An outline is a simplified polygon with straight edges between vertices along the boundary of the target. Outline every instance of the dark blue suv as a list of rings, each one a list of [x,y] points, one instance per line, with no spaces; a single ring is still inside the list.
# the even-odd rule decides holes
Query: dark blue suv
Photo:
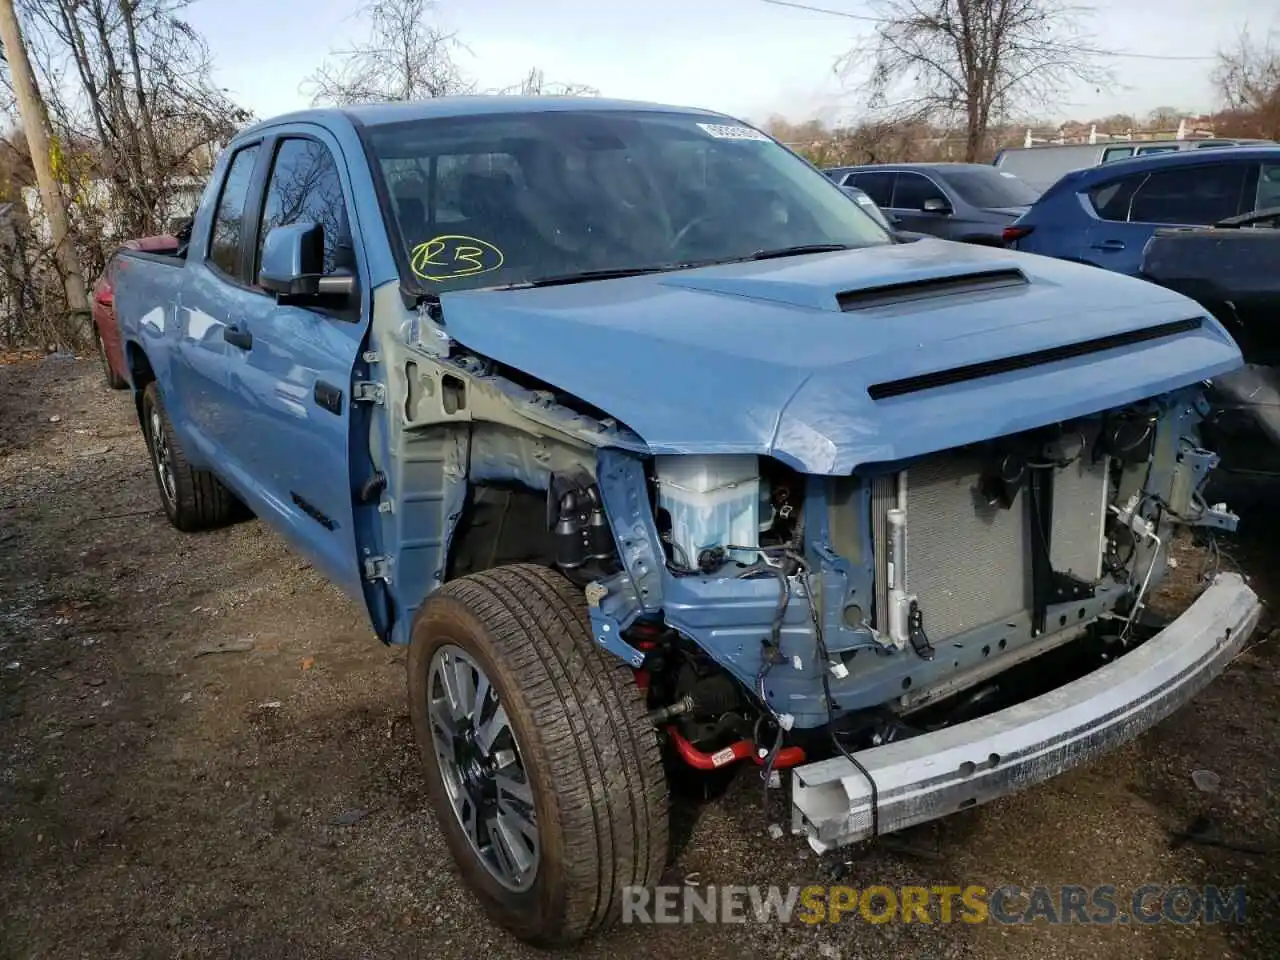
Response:
[[[1087,263],[1133,276],[1139,275],[1144,247],[1157,228],[1168,226],[1207,226],[1244,213],[1280,205],[1280,146],[1185,151],[1117,161],[1068,173],[1047,190],[1029,210],[1004,231],[1005,244],[1017,250]]]

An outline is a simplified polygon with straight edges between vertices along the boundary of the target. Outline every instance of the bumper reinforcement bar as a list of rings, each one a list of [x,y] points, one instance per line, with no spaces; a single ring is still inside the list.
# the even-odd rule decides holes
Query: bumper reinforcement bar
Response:
[[[890,833],[955,812],[1040,783],[1131,740],[1187,702],[1233,660],[1258,622],[1261,602],[1238,574],[1223,572],[1181,616],[1140,647],[1081,678],[1041,696],[981,718],[934,732],[862,751],[855,755],[877,782],[880,832]],[[820,852],[870,836],[872,823],[870,783],[846,758],[838,757],[794,768],[792,828]]]

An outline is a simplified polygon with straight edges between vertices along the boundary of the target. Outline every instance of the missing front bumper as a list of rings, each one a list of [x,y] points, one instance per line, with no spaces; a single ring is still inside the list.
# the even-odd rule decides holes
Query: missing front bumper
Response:
[[[1078,680],[1026,702],[982,718],[932,733],[860,752],[855,756],[877,782],[879,832],[889,833],[944,816],[1046,780],[1130,740],[1187,702],[1230,663],[1255,627],[1262,607],[1256,595],[1237,574],[1221,574],[1182,616],[1136,650]],[[871,790],[867,779],[847,760],[841,757],[795,768],[793,790],[793,832],[805,834],[818,852],[868,837],[872,831]]]

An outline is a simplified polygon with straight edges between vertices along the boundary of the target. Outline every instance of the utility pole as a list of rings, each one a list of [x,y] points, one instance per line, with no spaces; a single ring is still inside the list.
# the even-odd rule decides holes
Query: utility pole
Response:
[[[52,169],[49,122],[45,104],[37,87],[30,59],[24,43],[13,0],[0,0],[0,44],[3,48],[3,58],[7,62],[45,213],[49,221],[57,265],[63,279],[71,326],[68,332],[78,338],[87,331],[89,312],[85,284],[70,229],[64,200]]]

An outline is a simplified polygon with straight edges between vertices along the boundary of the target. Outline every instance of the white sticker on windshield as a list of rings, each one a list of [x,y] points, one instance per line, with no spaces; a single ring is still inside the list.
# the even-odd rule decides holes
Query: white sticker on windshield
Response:
[[[752,140],[769,142],[769,137],[751,128],[741,125],[705,123],[698,123],[697,126],[713,137],[720,139],[735,140]]]

